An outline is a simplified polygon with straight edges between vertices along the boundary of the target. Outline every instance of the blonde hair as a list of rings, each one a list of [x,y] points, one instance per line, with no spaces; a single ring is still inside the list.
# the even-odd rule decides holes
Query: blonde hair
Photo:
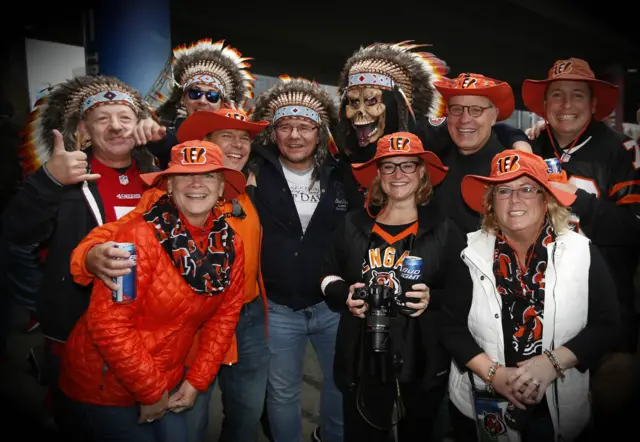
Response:
[[[552,194],[547,191],[543,186],[541,186],[542,196],[546,199],[547,209],[546,215],[550,221],[552,227],[557,234],[561,234],[569,230],[569,225],[568,221],[569,215],[569,209],[561,205]],[[501,230],[493,209],[493,196],[496,185],[490,185],[485,192],[483,199],[483,204],[486,210],[481,219],[481,229],[486,232],[494,234]]]
[[[427,205],[433,195],[433,189],[428,170],[423,160],[421,162],[414,173],[419,173],[420,170],[424,170],[423,176],[420,180],[417,191],[415,193],[415,201],[417,205]],[[377,175],[369,188],[369,200],[371,204],[378,206],[383,206],[386,204],[388,197],[384,192],[380,183],[379,175]]]

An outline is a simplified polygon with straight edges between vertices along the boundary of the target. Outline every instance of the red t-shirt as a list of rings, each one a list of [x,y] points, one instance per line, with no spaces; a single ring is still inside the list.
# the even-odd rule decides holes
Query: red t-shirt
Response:
[[[105,214],[105,223],[111,222],[115,221],[134,209],[139,201],[144,190],[144,184],[139,175],[139,171],[134,159],[129,168],[122,174],[116,170],[103,164],[94,157],[91,161],[91,167],[92,173],[100,174],[101,178],[97,180],[98,191],[103,203]]]

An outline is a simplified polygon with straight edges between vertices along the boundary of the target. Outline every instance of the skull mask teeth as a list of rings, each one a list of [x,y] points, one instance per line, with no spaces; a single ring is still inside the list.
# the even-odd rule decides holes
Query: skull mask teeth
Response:
[[[375,142],[384,135],[386,108],[383,102],[383,93],[381,89],[372,87],[357,87],[349,90],[346,95],[347,101],[345,111],[346,118],[350,120],[353,128],[356,132],[359,146],[363,147]]]

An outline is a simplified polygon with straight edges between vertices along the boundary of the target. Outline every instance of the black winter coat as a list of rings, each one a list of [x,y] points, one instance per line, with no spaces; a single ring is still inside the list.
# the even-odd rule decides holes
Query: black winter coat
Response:
[[[455,292],[471,291],[472,285],[468,270],[461,259],[460,254],[466,243],[465,237],[452,220],[445,217],[432,201],[427,206],[419,207],[418,230],[414,243],[412,254],[423,258],[423,281],[430,289],[430,304],[420,317],[408,319],[418,321],[426,360],[425,372],[420,377],[420,383],[426,391],[447,382],[451,359],[439,340],[439,323],[443,298],[460,295]],[[364,320],[355,317],[347,309],[346,302],[350,285],[362,281],[362,265],[375,221],[363,210],[356,210],[348,213],[335,235],[333,246],[325,258],[324,275],[337,275],[345,281],[336,281],[327,285],[324,291],[327,302],[331,308],[342,312],[337,335],[334,360],[334,379],[339,388],[345,391],[351,390],[358,384],[360,363],[359,358]]]

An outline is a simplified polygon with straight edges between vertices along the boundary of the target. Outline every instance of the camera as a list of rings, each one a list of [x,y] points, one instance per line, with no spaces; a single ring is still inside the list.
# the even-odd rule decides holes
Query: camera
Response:
[[[366,288],[356,289],[352,297],[353,300],[363,299],[368,305],[365,327],[366,333],[366,338],[369,347],[373,352],[380,353],[388,352],[389,348],[389,334],[392,320],[395,315],[394,306],[395,302],[394,297],[394,289],[388,286],[380,285],[374,285]]]

